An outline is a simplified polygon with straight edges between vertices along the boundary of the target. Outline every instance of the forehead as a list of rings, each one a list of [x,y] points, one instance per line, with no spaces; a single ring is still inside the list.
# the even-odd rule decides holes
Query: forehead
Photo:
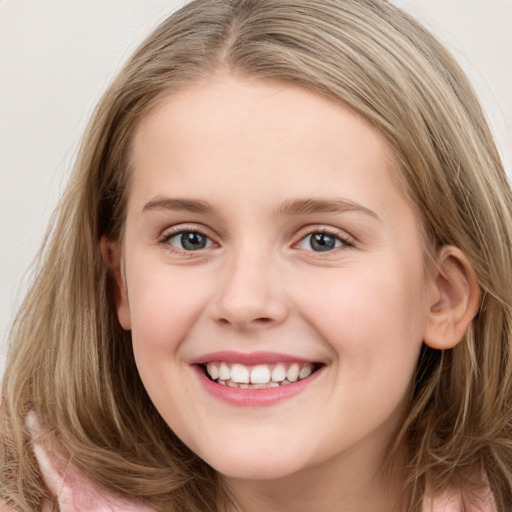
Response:
[[[369,191],[380,192],[373,187],[378,180],[381,192],[399,193],[395,183],[395,158],[385,140],[369,123],[346,107],[292,84],[221,75],[195,84],[168,96],[141,121],[134,135],[131,159],[133,172],[132,191],[137,191],[137,196],[170,193],[194,196],[203,192],[219,193],[219,200],[237,195],[241,197],[248,191],[253,199],[259,190],[267,199],[280,195],[348,195],[363,202]]]

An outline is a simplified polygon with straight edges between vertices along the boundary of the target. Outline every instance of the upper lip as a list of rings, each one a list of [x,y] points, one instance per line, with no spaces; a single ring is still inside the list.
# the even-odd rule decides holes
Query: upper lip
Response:
[[[231,363],[238,363],[249,366],[252,366],[260,364],[265,364],[285,362],[313,363],[317,361],[294,355],[275,352],[254,352],[248,353],[232,351],[219,351],[210,353],[197,357],[190,361],[190,364],[206,364],[210,362],[221,361]]]

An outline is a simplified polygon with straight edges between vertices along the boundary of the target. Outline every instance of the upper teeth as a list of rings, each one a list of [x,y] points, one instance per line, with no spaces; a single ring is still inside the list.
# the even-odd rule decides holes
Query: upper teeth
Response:
[[[278,383],[295,382],[309,376],[313,370],[313,364],[309,363],[289,363],[261,364],[253,366],[248,366],[238,363],[230,364],[226,362],[211,362],[206,365],[207,371],[212,380],[227,381],[240,384],[267,384],[271,382]]]

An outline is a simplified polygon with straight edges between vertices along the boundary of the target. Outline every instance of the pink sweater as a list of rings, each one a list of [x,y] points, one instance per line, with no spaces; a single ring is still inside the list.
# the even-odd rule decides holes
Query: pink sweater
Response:
[[[59,504],[60,512],[152,512],[152,509],[129,500],[109,496],[97,488],[86,478],[57,456],[51,453],[38,443],[34,434],[37,430],[37,422],[32,417],[27,422],[34,438],[33,447],[37,459],[46,485]],[[448,493],[434,499],[427,499],[423,505],[423,512],[498,512],[491,495],[484,499],[478,509],[465,509],[462,505],[458,494]]]

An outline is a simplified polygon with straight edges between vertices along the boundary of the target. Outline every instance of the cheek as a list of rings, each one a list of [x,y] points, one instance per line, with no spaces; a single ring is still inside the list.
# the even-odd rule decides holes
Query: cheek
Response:
[[[196,324],[210,298],[211,288],[203,276],[196,276],[184,269],[158,264],[154,268],[146,261],[143,266],[136,267],[138,271],[130,273],[129,286],[130,311],[132,324],[132,341],[135,360],[142,381],[151,399],[164,418],[176,422],[175,410],[186,410],[186,404],[193,400],[183,371],[187,366],[184,362],[181,348],[185,340]],[[171,426],[179,428],[179,422]],[[180,390],[173,394],[172,390]]]
[[[129,303],[132,326],[132,336],[136,358],[138,364],[145,359],[154,360],[160,358],[163,354],[172,355],[176,350],[193,327],[209,300],[211,289],[208,285],[208,277],[201,275],[195,275],[187,269],[167,267],[159,265],[157,269],[152,269],[150,264],[146,263],[142,272],[132,273],[129,283]]]
[[[423,297],[423,271],[419,268],[399,269],[389,265],[385,274],[381,268],[387,268],[383,265],[378,267],[352,268],[340,269],[337,275],[326,275],[324,280],[320,276],[302,283],[301,288],[296,290],[301,295],[302,311],[324,340],[328,342],[342,364],[351,363],[350,370],[362,367],[378,366],[384,369],[383,360],[394,359],[388,366],[395,370],[401,362],[409,361],[408,366],[414,366],[422,341],[423,323],[425,315],[425,303]]]

